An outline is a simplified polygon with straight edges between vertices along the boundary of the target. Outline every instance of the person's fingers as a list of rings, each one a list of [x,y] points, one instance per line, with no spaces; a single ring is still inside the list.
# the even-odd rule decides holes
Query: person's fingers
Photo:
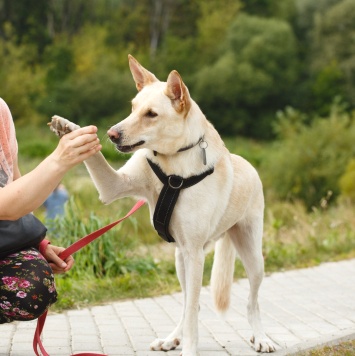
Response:
[[[74,258],[70,255],[70,257],[69,255],[65,261],[67,265],[64,269],[64,272],[66,272],[70,270],[73,266],[75,261],[74,262]]]
[[[55,264],[50,262],[49,264],[54,274],[59,274],[64,273],[64,270],[62,269],[58,269],[58,268]]]
[[[74,154],[74,151],[69,158],[67,158],[71,163],[72,164],[76,164],[81,162],[85,160],[96,153],[101,150],[102,146],[99,144],[96,144],[92,145],[86,145],[76,150]]]
[[[81,162],[101,150],[102,146],[99,139],[96,134],[86,134],[75,138],[70,140],[66,139],[69,134],[62,137],[61,141],[54,154],[61,163],[62,164],[67,164],[71,166]]]
[[[53,249],[47,249],[46,252],[46,259],[51,262],[55,264],[59,269],[63,269],[63,270],[67,267],[67,263],[60,258]]]
[[[80,148],[85,145],[88,144],[98,143],[99,142],[99,138],[98,138],[96,133],[87,134],[89,133],[85,134],[84,134],[74,137],[67,137],[68,135],[63,136],[60,141],[60,145],[61,144],[66,147],[72,149]]]
[[[66,271],[64,269],[60,268],[57,268],[59,267],[55,264],[51,262],[49,264],[54,274],[64,274]]]
[[[93,134],[97,133],[98,130],[96,126],[92,125],[90,125],[88,126],[82,127],[67,134],[62,137],[62,138],[65,137],[68,139],[74,139],[77,137],[87,134]]]
[[[100,144],[100,142],[99,138],[95,138],[95,139],[85,142],[84,142],[80,145],[78,145],[75,149],[78,154],[81,154],[85,152],[89,151],[93,149]]]
[[[52,269],[53,273],[57,274],[64,273],[68,271],[73,267],[74,263],[74,259],[71,255],[66,258],[65,261],[63,260],[59,257],[60,253],[64,251],[65,249],[64,247],[60,247],[53,245],[48,245],[46,250],[45,251],[45,257]]]

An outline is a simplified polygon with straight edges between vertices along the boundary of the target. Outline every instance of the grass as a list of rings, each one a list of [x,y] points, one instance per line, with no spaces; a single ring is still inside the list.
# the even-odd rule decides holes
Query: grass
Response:
[[[349,340],[351,341],[346,341],[338,343],[338,344],[320,347],[316,348],[313,350],[298,353],[297,356],[353,356],[355,353],[355,340]]]
[[[353,218],[353,205],[348,202],[343,202],[335,206],[314,208],[312,212],[308,212],[301,203],[295,203],[275,202],[266,208],[266,215],[264,233],[264,253],[266,266],[266,270],[270,272],[278,270],[313,266],[323,262],[355,257],[355,222]]]
[[[145,297],[165,294],[180,290],[174,267],[174,246],[163,241],[158,236],[149,221],[148,207],[144,206],[134,215],[90,245],[75,254],[76,266],[66,275],[56,277],[59,300],[52,309],[57,311],[102,303],[114,300]],[[277,271],[318,265],[319,263],[355,257],[355,222],[353,218],[354,205],[347,201],[340,201],[336,204],[328,205],[326,201],[309,211],[299,202],[277,201],[267,193],[266,202],[263,253],[264,251],[266,273]],[[63,181],[72,197],[67,205],[65,219],[57,220],[51,234],[52,243],[62,246],[67,246],[84,235],[125,215],[133,205],[133,200],[128,198],[119,200],[106,207],[99,202],[97,193],[83,164],[69,171]],[[57,140],[49,131],[33,130],[34,136],[28,137],[28,129],[19,129],[17,133],[20,152],[20,169],[24,173],[32,169],[47,154],[55,147]],[[224,140],[229,149],[245,157],[258,167],[269,149],[267,144],[237,138]],[[116,154],[110,145],[103,140],[104,156],[109,156],[112,167],[119,168],[124,162],[123,157]],[[203,284],[208,284],[214,255],[210,253],[206,258]],[[240,262],[236,260],[235,278],[245,277],[245,272]],[[43,218],[44,209],[39,209],[35,212],[38,217]]]

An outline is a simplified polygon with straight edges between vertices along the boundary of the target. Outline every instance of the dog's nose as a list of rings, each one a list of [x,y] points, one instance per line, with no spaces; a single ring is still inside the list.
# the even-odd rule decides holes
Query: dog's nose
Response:
[[[112,142],[114,142],[114,143],[118,141],[120,137],[120,133],[118,131],[111,128],[107,132],[107,134]]]

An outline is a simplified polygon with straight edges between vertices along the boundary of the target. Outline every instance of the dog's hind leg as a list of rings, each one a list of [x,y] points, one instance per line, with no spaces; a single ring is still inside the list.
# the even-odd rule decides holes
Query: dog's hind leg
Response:
[[[264,261],[262,253],[263,217],[254,216],[252,222],[240,223],[229,230],[229,233],[235,246],[246,271],[250,285],[250,290],[248,304],[248,320],[253,330],[253,334],[251,341],[255,350],[259,352],[271,352],[275,351],[275,347],[271,340],[266,335],[262,326],[258,302],[258,293],[264,274]]]

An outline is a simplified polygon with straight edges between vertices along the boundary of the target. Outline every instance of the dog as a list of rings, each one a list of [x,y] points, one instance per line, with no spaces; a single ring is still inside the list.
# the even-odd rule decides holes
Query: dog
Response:
[[[211,245],[215,245],[214,259],[211,280],[211,288],[216,309],[223,313],[229,306],[235,259],[238,254],[246,271],[250,284],[250,294],[247,308],[248,320],[253,331],[251,343],[255,350],[261,352],[274,352],[276,347],[266,335],[261,324],[258,302],[258,291],[264,275],[264,262],[262,252],[264,201],[262,184],[258,174],[251,164],[241,157],[230,153],[213,125],[207,119],[191,96],[178,71],[172,71],[165,82],[160,81],[129,54],[129,65],[138,93],[132,101],[132,112],[127,118],[110,128],[107,133],[119,152],[134,153],[124,166],[117,171],[111,167],[100,152],[84,162],[104,204],[109,204],[117,199],[130,196],[146,200],[152,222],[160,235],[169,242],[174,242],[176,246],[175,253],[177,275],[184,295],[184,303],[182,317],[176,328],[164,339],[157,339],[150,344],[151,350],[173,351],[182,341],[182,356],[197,356],[199,298],[202,282],[205,253]],[[50,129],[60,136],[79,127],[60,116],[53,116]]]

